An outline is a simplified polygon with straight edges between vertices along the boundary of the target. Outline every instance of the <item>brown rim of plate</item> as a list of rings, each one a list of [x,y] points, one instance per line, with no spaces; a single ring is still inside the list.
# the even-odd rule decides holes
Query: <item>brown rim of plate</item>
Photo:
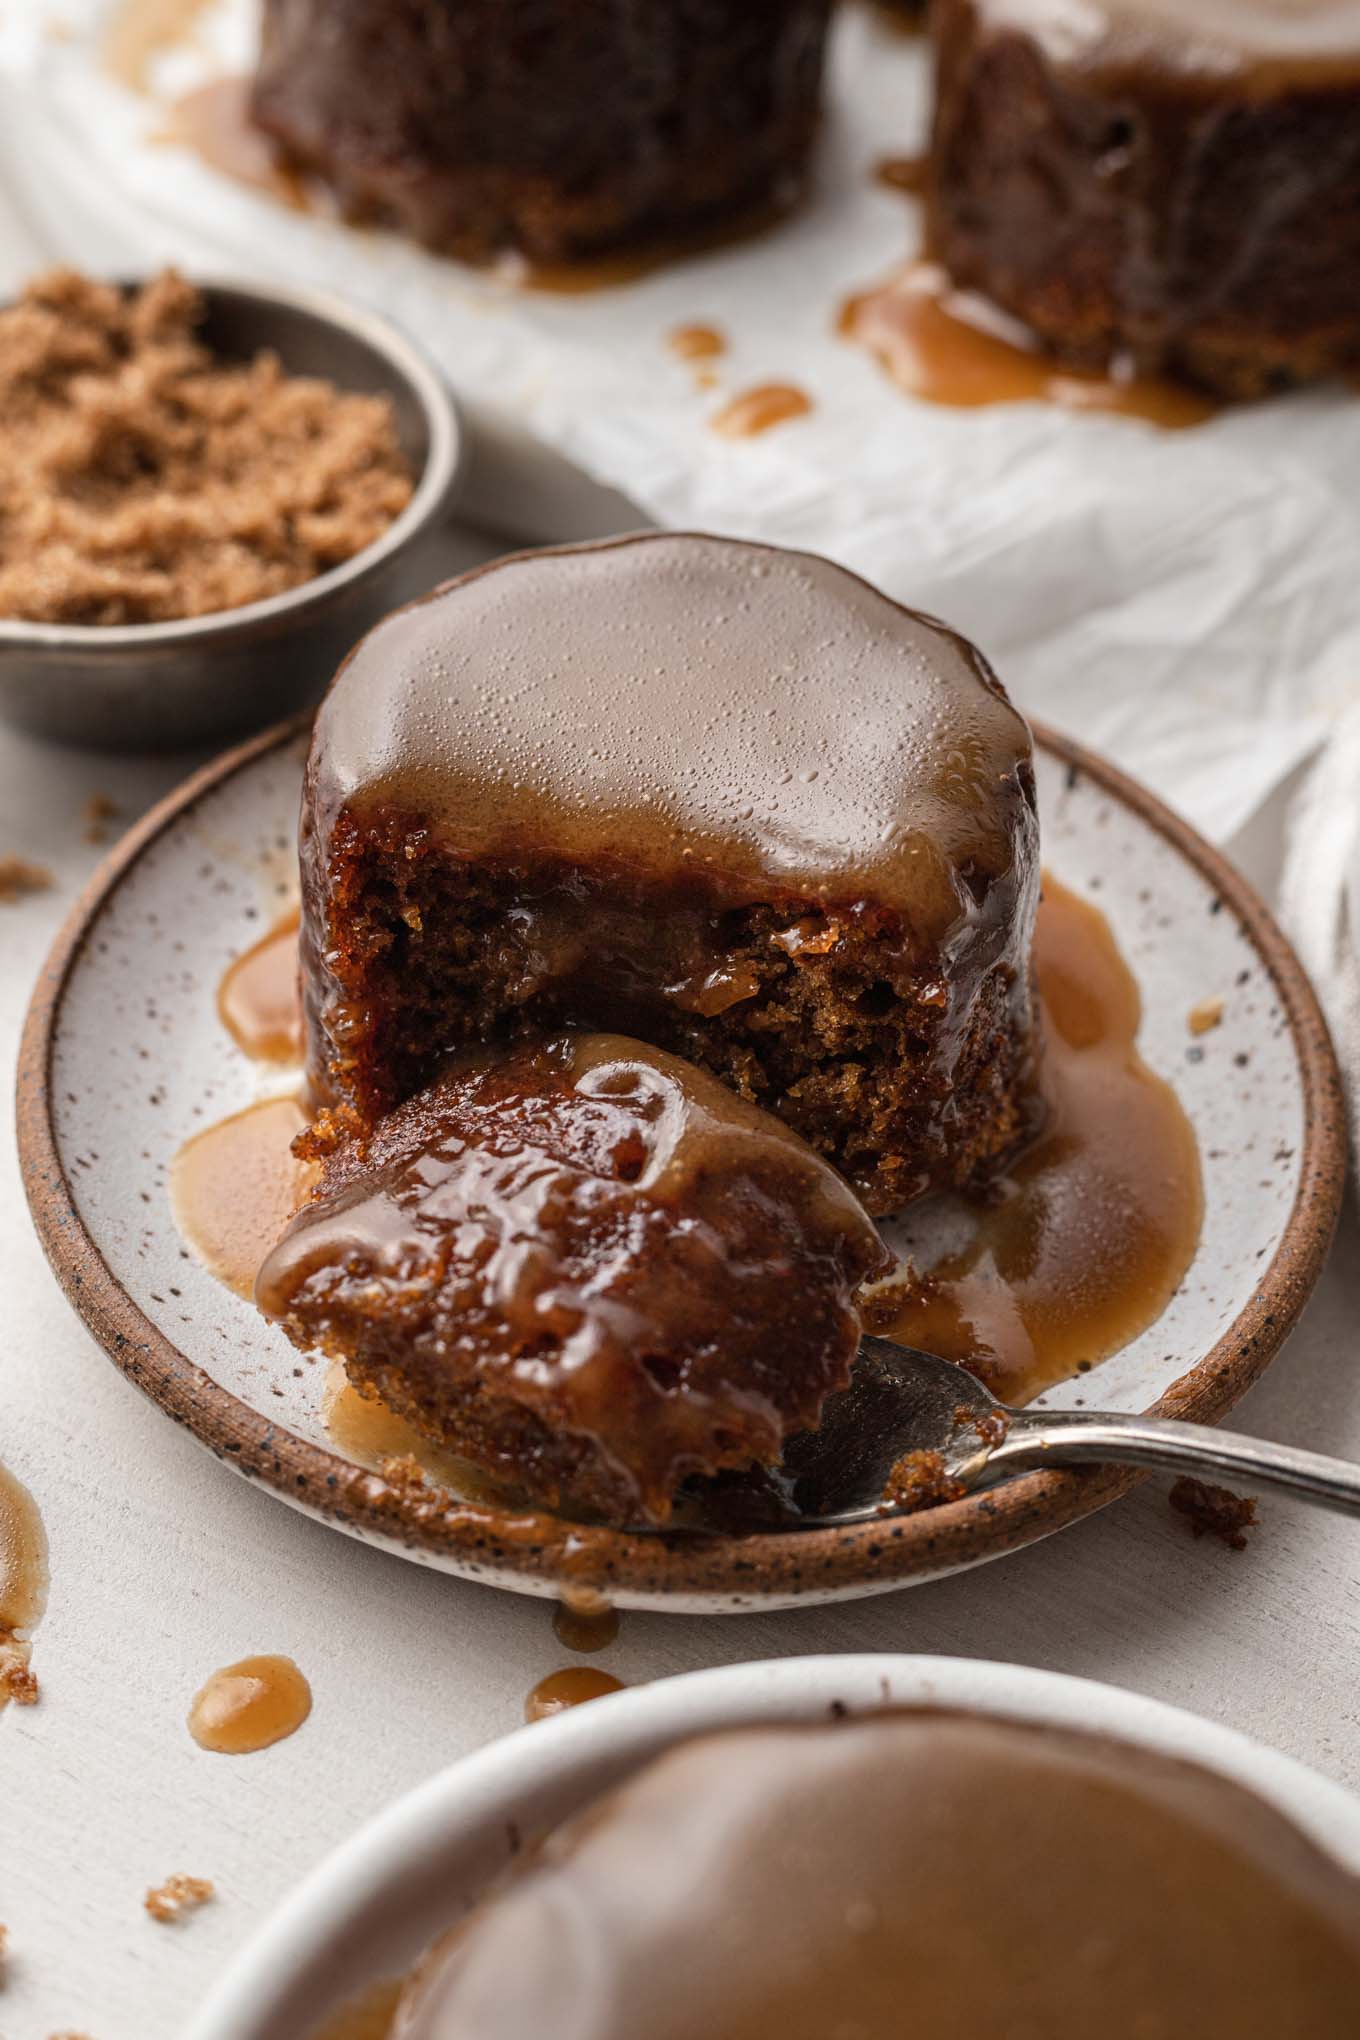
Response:
[[[358,1535],[405,1547],[448,1569],[475,1576],[518,1575],[530,1591],[577,1586],[628,1597],[697,1597],[721,1607],[879,1589],[1018,1549],[1113,1501],[1143,1477],[1130,1469],[1100,1468],[1027,1474],[985,1493],[911,1515],[843,1528],[727,1536],[632,1533],[452,1499],[439,1489],[400,1487],[292,1434],[216,1383],[143,1314],[105,1263],[83,1223],[59,1156],[52,1123],[49,1071],[65,986],[106,901],[150,844],[222,783],[303,733],[308,719],[300,716],[228,751],[158,803],[102,861],[67,917],[38,980],[27,1015],[18,1064],[17,1127],[22,1177],[41,1244],[73,1309],[125,1375],[220,1458],[292,1503]],[[1161,1395],[1152,1413],[1218,1422],[1258,1377],[1295,1323],[1321,1272],[1335,1228],[1344,1184],[1345,1146],[1341,1083],[1325,1020],[1300,963],[1255,890],[1188,825],[1137,783],[1067,739],[1034,724],[1035,742],[1132,808],[1199,870],[1234,914],[1271,974],[1298,1056],[1305,1101],[1299,1190],[1276,1252],[1248,1303],[1216,1345]]]

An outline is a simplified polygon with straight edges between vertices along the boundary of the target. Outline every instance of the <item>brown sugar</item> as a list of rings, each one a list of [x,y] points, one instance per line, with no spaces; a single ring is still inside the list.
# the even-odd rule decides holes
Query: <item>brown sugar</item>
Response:
[[[0,904],[14,904],[25,895],[50,889],[54,882],[51,872],[44,866],[17,855],[0,855]]]
[[[167,1878],[162,1884],[147,1890],[143,1905],[151,1918],[161,1923],[172,1923],[197,1910],[214,1898],[215,1888],[211,1880],[177,1873]]]
[[[0,473],[0,616],[40,622],[108,626],[149,623],[219,612],[282,593],[345,561],[380,537],[408,502],[413,484],[387,397],[342,392],[326,380],[288,375],[272,352],[244,361],[219,360],[196,336],[205,304],[195,287],[169,270],[129,295],[68,270],[37,278],[0,318],[0,395],[6,423]]]
[[[1185,1518],[1195,1540],[1212,1534],[1232,1550],[1241,1551],[1247,1548],[1247,1531],[1256,1526],[1258,1505],[1254,1498],[1239,1496],[1226,1488],[1204,1483],[1191,1477],[1180,1477],[1169,1492],[1170,1507]]]

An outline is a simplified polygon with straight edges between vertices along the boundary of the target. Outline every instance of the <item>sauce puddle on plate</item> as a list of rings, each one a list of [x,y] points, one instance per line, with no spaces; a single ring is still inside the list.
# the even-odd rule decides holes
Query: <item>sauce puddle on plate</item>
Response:
[[[239,1048],[253,1060],[286,1065],[301,1064],[303,1053],[303,1028],[298,979],[298,914],[295,909],[229,966],[218,989],[217,1006],[220,1020]]]
[[[7,1468],[0,1464],[0,1711],[11,1701],[21,1705],[33,1704],[38,1696],[37,1682],[30,1668],[32,1632],[40,1621],[46,1605],[48,1585],[48,1563],[46,1537],[39,1510],[32,1494]]]
[[[195,1696],[188,1715],[189,1732],[201,1748],[214,1753],[236,1755],[254,1753],[296,1733],[311,1713],[312,1697],[308,1681],[291,1658],[277,1655],[252,1656],[215,1671]]]
[[[913,260],[883,284],[848,299],[840,315],[839,332],[875,355],[893,379],[911,395],[943,406],[969,408],[1026,401],[1045,401],[1071,409],[1128,415],[1174,430],[1203,423],[1219,408],[1205,397],[1170,382],[1064,369],[1041,350],[1027,329],[977,296],[955,289],[946,271],[929,260]]]
[[[526,1722],[534,1722],[552,1717],[571,1708],[624,1689],[624,1682],[598,1668],[584,1666],[564,1668],[546,1676],[533,1687],[525,1699],[524,1714]]]
[[[1138,990],[1103,914],[1047,876],[1036,931],[1034,961],[1044,1034],[1038,1081],[1049,1117],[988,1200],[937,1198],[907,1214],[894,1235],[914,1271],[871,1292],[865,1328],[966,1364],[1006,1401],[1022,1402],[1124,1347],[1160,1316],[1194,1258],[1204,1211],[1196,1135],[1172,1088],[1143,1063],[1136,1044],[1141,1007]]]
[[[250,115],[250,77],[233,75],[216,78],[179,98],[168,107],[165,125],[153,139],[162,144],[187,148],[212,169],[253,190],[268,195],[292,211],[333,215],[335,209],[321,184],[291,165],[277,143],[253,122]]]
[[[295,1159],[290,1143],[309,1122],[296,1096],[264,1098],[191,1137],[175,1156],[170,1169],[170,1196],[176,1224],[187,1245],[217,1279],[239,1296],[253,1298],[255,1278],[264,1259],[315,1181],[315,1166]]]

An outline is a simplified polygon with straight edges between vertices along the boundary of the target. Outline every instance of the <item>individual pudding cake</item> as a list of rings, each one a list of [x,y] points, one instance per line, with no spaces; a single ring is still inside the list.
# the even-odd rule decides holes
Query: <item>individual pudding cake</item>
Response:
[[[842,1179],[782,1125],[704,1073],[634,1040],[570,1034],[543,1044],[456,1061],[430,1088],[394,1108],[369,1139],[354,1135],[329,1157],[319,1187],[262,1269],[256,1295],[296,1341],[342,1358],[351,1376],[442,1443],[550,1505],[622,1522],[666,1519],[674,1491],[687,1476],[777,1460],[787,1433],[817,1424],[825,1394],[846,1384],[860,1331],[853,1300],[859,1284],[892,1266],[871,1221]]]
[[[513,557],[474,572],[386,619],[351,654],[318,713],[303,793],[301,953],[310,1081],[324,1107],[317,1147],[338,1130],[368,1128],[469,1044],[541,1038],[566,1026],[626,1033],[683,1056],[778,1117],[844,1173],[873,1213],[889,1212],[929,1189],[985,1181],[1028,1130],[1034,1018],[1028,960],[1040,877],[1030,735],[981,656],[967,641],[819,557],[701,536],[654,534]]]
[[[265,0],[260,54],[252,101],[254,117],[301,164],[323,174],[352,214],[383,219],[437,249],[478,261],[510,249],[547,264],[789,205],[800,193],[817,124],[829,0],[477,0]]]
[[[971,1715],[891,1714],[832,1725],[747,1727],[673,1747],[557,1829],[422,1965],[397,2011],[393,2040],[518,2040],[539,2033],[603,2040],[1089,2040],[1351,2040],[1360,2027],[1360,1883],[1261,1799],[1200,1767],[1097,1737]]]
[[[1247,398],[1360,363],[1360,0],[936,0],[937,86],[926,214],[931,250],[960,284],[984,292],[1074,365],[1176,375],[1228,398]]]

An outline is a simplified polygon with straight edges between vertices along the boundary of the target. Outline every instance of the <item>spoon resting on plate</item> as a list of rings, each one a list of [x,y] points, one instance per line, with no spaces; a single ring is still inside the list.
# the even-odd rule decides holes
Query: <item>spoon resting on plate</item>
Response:
[[[1115,1413],[1011,1409],[958,1364],[875,1336],[864,1337],[850,1386],[826,1402],[821,1426],[790,1441],[769,1499],[779,1527],[833,1527],[871,1521],[896,1512],[891,1495],[900,1463],[914,1453],[939,1455],[932,1469],[947,1492],[974,1491],[1024,1471],[1085,1464],[1127,1464],[1184,1474],[1234,1478],[1279,1489],[1341,1512],[1360,1514],[1360,1466],[1293,1447],[1221,1433],[1211,1427],[1155,1417]],[[743,1510],[744,1527],[758,1528],[759,1505]]]

